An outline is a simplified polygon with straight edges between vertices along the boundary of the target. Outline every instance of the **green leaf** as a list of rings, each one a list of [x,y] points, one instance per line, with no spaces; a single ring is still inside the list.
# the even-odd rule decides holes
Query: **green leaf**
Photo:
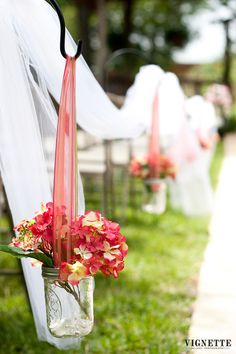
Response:
[[[46,266],[51,267],[55,266],[53,264],[53,260],[45,254],[41,252],[28,251],[24,251],[21,249],[17,247],[10,246],[0,245],[0,251],[3,252],[8,253],[18,258],[29,257],[29,258],[33,258],[43,263]]]

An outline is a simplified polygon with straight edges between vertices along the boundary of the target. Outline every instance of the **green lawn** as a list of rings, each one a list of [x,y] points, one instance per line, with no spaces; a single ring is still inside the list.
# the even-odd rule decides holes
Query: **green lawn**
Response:
[[[126,264],[126,270],[121,273],[120,277],[116,280],[100,276],[96,278],[96,286],[94,299],[95,305],[95,324],[93,332],[82,342],[81,349],[68,351],[69,354],[75,353],[126,354],[179,354],[185,352],[184,340],[187,336],[190,323],[192,306],[196,293],[196,285],[199,269],[208,237],[207,232],[209,218],[186,218],[182,215],[169,209],[163,216],[157,217],[129,209],[128,217],[121,230],[127,237],[129,248]],[[46,343],[38,343],[23,282],[20,276],[0,276],[0,353],[43,354],[55,354],[61,352]],[[216,184],[222,156],[222,149],[220,144],[212,166],[213,183]],[[8,267],[17,268],[18,264],[11,256],[0,255],[0,267]]]

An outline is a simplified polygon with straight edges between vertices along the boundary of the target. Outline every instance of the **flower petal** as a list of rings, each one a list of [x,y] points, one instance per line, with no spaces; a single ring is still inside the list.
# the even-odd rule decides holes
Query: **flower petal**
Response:
[[[111,261],[115,259],[116,257],[111,254],[112,253],[105,252],[104,254],[104,258],[108,260],[109,261]]]

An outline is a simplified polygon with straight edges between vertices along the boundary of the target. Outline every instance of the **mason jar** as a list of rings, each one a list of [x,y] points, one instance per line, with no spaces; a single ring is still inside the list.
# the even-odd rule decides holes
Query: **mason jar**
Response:
[[[42,274],[44,281],[47,318],[48,329],[53,336],[61,338],[62,337],[82,337],[88,335],[92,330],[94,322],[93,307],[94,277],[88,276],[80,280],[79,284],[75,286],[72,285],[66,281],[61,281],[59,278],[59,269],[53,268],[42,267]]]
[[[160,214],[164,213],[166,209],[167,191],[167,187],[166,183],[164,179],[148,179],[144,180],[144,189],[142,206],[142,210],[146,212],[156,214]]]

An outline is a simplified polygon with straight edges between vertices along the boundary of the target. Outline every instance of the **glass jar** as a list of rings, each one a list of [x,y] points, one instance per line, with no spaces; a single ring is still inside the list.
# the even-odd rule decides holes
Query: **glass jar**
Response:
[[[142,210],[149,213],[158,214],[163,214],[166,209],[166,200],[167,188],[165,180],[161,179],[148,179],[144,181],[144,193],[143,197]]]
[[[42,275],[44,279],[47,320],[48,328],[51,334],[56,337],[82,337],[88,335],[92,330],[94,321],[93,310],[94,277],[88,276],[80,280],[78,285],[74,286],[65,281],[58,280],[59,269],[42,267]]]

